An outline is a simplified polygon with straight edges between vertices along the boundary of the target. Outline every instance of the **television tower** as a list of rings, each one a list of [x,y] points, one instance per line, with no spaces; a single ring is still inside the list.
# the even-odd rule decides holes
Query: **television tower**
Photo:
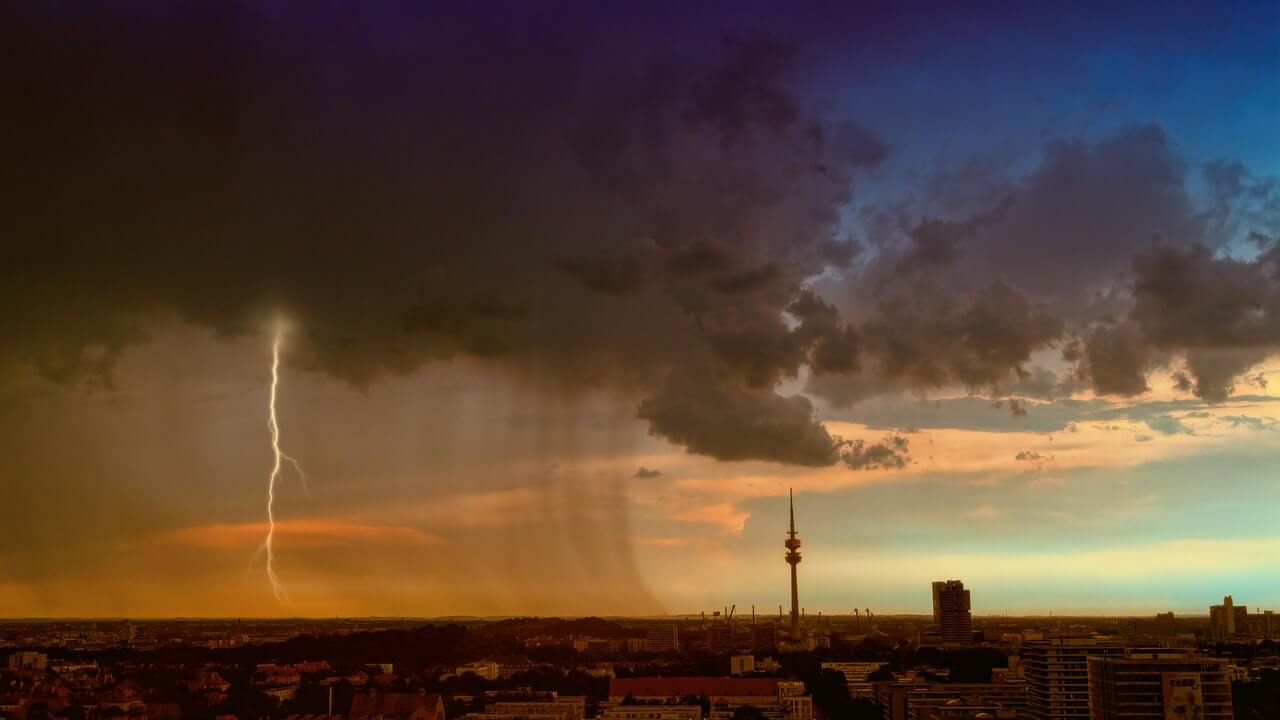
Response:
[[[799,550],[801,543],[797,536],[794,518],[794,500],[793,491],[789,489],[790,505],[790,525],[787,538],[784,544],[787,549],[785,559],[791,569],[791,614],[790,633],[793,638],[799,637],[800,631],[800,616],[798,596],[797,570],[796,566],[801,562],[801,556]]]

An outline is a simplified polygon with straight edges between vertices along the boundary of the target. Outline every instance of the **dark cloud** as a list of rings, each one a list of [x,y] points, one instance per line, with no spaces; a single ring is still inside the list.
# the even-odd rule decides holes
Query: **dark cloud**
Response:
[[[1052,456],[1043,455],[1036,451],[1026,450],[1028,451],[1020,451],[1015,455],[1015,460],[1033,462],[1052,460]]]
[[[814,115],[791,83],[796,49],[781,37],[708,31],[682,49],[637,53],[634,38],[608,36],[605,16],[565,17],[530,7],[442,14],[437,8],[273,10],[231,2],[173,13],[137,7],[32,7],[6,9],[9,60],[0,71],[14,109],[0,120],[5,137],[24,139],[7,152],[2,210],[13,247],[0,274],[0,302],[11,309],[0,333],[0,360],[36,365],[50,380],[107,382],[118,354],[142,340],[145,316],[168,311],[227,335],[262,332],[277,309],[292,321],[288,362],[363,386],[460,353],[498,359],[535,380],[569,388],[606,384],[636,393],[655,433],[723,459],[758,458],[814,465],[835,462],[834,444],[801,397],[778,397],[771,388],[810,360],[835,373],[857,367],[856,334],[837,318],[816,318],[791,329],[784,317],[806,278],[857,256],[859,244],[841,237],[840,214],[852,198],[855,173],[885,159],[888,147],[860,124]],[[691,406],[679,408],[671,384],[687,389]]]
[[[1132,263],[1134,304],[1125,323],[1113,327],[1095,329],[1087,341],[1085,372],[1099,391],[1133,395],[1146,389],[1145,377],[1155,358],[1174,353],[1185,356],[1185,369],[1174,372],[1175,387],[1211,402],[1222,402],[1231,394],[1242,374],[1280,349],[1280,246],[1267,248],[1251,261],[1217,255],[1201,244],[1177,247],[1162,243],[1134,256]]]
[[[909,243],[906,249],[899,257],[891,274],[882,281],[888,282],[905,275],[910,275],[923,271],[943,269],[956,263],[960,258],[966,242],[971,242],[980,230],[996,223],[1014,203],[1013,197],[1007,196],[997,206],[959,222],[927,218],[908,232]]]
[[[641,479],[650,479],[664,475],[660,470],[652,469],[642,466],[640,466],[631,477]]]
[[[881,468],[886,469],[900,469],[905,467],[909,461],[908,448],[909,440],[897,434],[888,436],[879,443],[869,444],[860,439],[850,442],[842,457],[845,464],[852,469],[861,470]]]
[[[1192,379],[1185,371],[1180,370],[1172,373],[1171,378],[1173,381],[1173,386],[1176,391],[1184,393],[1189,393],[1193,391],[1195,385]]]
[[[652,433],[686,447],[691,451],[726,460],[762,459],[804,466],[832,465],[839,458],[840,440],[830,435],[814,417],[811,401],[800,395],[785,397],[769,391],[720,382],[680,369],[673,371],[661,389],[641,403],[637,416],[649,422]]]
[[[1149,389],[1146,376],[1153,362],[1151,348],[1146,345],[1139,328],[1129,323],[1115,324],[1102,324],[1092,329],[1085,339],[1084,351],[1080,367],[1080,375],[1090,380],[1093,388],[1099,393],[1126,396],[1142,394]]]
[[[1230,259],[1218,252],[1243,203],[1262,222],[1275,199],[1274,185],[1228,163],[1202,168],[1221,213],[1195,213],[1185,187],[1186,167],[1159,126],[1133,126],[1100,140],[1050,141],[1038,166],[1021,178],[996,177],[936,207],[916,208],[907,200],[860,208],[853,192],[863,173],[888,159],[890,147],[856,118],[835,115],[794,80],[804,47],[780,35],[690,25],[680,39],[658,45],[622,32],[609,14],[568,17],[530,5],[451,12],[433,6],[296,9],[224,2],[176,12],[136,6],[34,5],[5,8],[7,60],[0,68],[10,110],[0,120],[8,145],[0,204],[11,249],[0,269],[0,362],[35,367],[52,381],[108,384],[119,354],[146,339],[147,317],[167,312],[226,336],[261,333],[278,310],[293,323],[287,362],[361,386],[461,355],[482,356],[560,392],[607,386],[634,396],[653,433],[714,457],[820,465],[838,462],[842,445],[815,419],[809,399],[777,394],[779,384],[809,368],[806,391],[836,407],[879,395],[953,387],[1008,400],[1013,417],[1025,414],[1024,398],[1065,398],[1087,382],[1100,393],[1143,393],[1150,369],[1184,357],[1189,388],[1202,398],[1221,401],[1249,368],[1278,349],[1277,249],[1259,239],[1256,259]],[[1074,375],[1032,366],[1032,354],[1063,344]],[[966,164],[962,182],[981,184],[993,166]]]
[[[1023,292],[1005,281],[999,280],[978,290],[965,299],[930,293],[895,297],[881,302],[878,317],[867,322],[860,329],[866,351],[875,357],[876,372],[884,379],[919,388],[932,388],[955,384],[972,389],[994,389],[1015,375],[1022,375],[1033,351],[1051,344],[1062,334],[1062,324]],[[814,391],[824,395],[825,387],[814,382]],[[825,393],[834,400],[835,394]]]
[[[1128,128],[1094,142],[1076,139],[1046,143],[1041,163],[1012,190],[1013,203],[991,228],[974,240],[969,273],[983,269],[1010,277],[1052,299],[1056,310],[1072,318],[1080,318],[1091,293],[1109,286],[1124,271],[1131,255],[1145,247],[1153,232],[1160,232],[1174,244],[1184,244],[1202,237],[1203,229],[1185,187],[1186,168],[1161,127],[1148,125]]]

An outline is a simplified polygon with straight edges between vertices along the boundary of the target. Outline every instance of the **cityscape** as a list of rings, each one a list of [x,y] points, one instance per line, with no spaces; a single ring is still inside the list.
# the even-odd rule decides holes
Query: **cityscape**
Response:
[[[0,14],[0,720],[1280,720],[1280,3],[1275,0],[830,2],[614,0],[5,0]]]
[[[931,582],[933,615],[878,615],[868,608],[841,615],[809,615],[801,608],[797,569],[800,545],[793,506],[785,539],[791,603],[776,614],[738,611],[737,605],[693,615],[640,618],[506,618],[291,620],[25,620],[0,624],[0,653],[8,653],[0,710],[12,717],[137,718],[318,717],[504,720],[813,720],[818,717],[881,720],[1045,720],[1184,717],[1211,720],[1280,717],[1280,621],[1272,610],[1251,611],[1228,594],[1205,615],[1101,618],[974,616],[971,590],[959,579]]]

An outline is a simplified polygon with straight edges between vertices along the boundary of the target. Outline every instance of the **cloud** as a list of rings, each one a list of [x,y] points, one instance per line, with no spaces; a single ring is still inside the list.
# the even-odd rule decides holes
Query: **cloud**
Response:
[[[892,158],[890,145],[849,113],[833,113],[796,75],[805,46],[771,34],[690,27],[690,38],[657,51],[590,14],[568,17],[534,8],[449,13],[430,7],[391,18],[378,8],[273,11],[228,2],[188,13],[153,13],[142,7],[6,9],[24,38],[0,74],[14,89],[0,131],[24,142],[6,158],[16,186],[0,198],[13,251],[0,268],[0,303],[10,310],[0,334],[0,366],[34,367],[51,381],[109,386],[119,355],[147,339],[148,317],[167,312],[228,337],[262,332],[276,312],[293,322],[286,362],[361,387],[460,356],[479,356],[555,393],[607,387],[632,396],[654,435],[720,460],[756,459],[809,466],[837,464],[841,446],[814,414],[810,399],[779,388],[803,376],[805,393],[840,408],[878,395],[955,388],[1008,398],[1011,415],[1022,417],[1025,397],[1064,397],[1087,382],[1100,393],[1131,395],[1147,391],[1146,372],[1177,357],[1184,360],[1190,390],[1220,402],[1248,368],[1277,351],[1277,250],[1261,239],[1251,261],[1218,254],[1242,204],[1266,206],[1271,190],[1230,163],[1204,167],[1220,212],[1196,213],[1186,190],[1186,164],[1158,125],[1129,126],[1099,140],[1050,140],[1037,166],[1019,178],[991,178],[971,207],[858,206],[860,179]],[[1074,375],[1031,366],[1034,352],[1067,349]]]
[[[1131,395],[1146,391],[1146,373],[1160,360],[1176,353],[1185,357],[1185,368],[1173,374],[1175,388],[1216,404],[1225,401],[1245,372],[1280,350],[1280,244],[1267,247],[1250,261],[1215,254],[1210,248],[1197,242],[1184,247],[1162,242],[1132,257],[1134,303],[1125,320],[1117,325],[1095,329],[1086,341],[1087,362],[1080,369],[1100,392]]]
[[[799,463],[834,462],[827,438],[802,399],[769,392],[808,362],[837,373],[856,366],[856,335],[837,317],[815,315],[793,331],[784,315],[817,306],[801,294],[803,281],[857,255],[857,243],[835,240],[858,173],[885,160],[888,146],[852,118],[814,115],[794,83],[795,48],[784,40],[750,31],[656,54],[598,40],[596,18],[524,10],[397,13],[394,30],[381,10],[263,12],[234,3],[181,14],[120,7],[101,14],[70,7],[7,13],[32,32],[7,67],[40,67],[38,80],[18,82],[2,130],[25,141],[8,163],[23,181],[1,201],[17,251],[0,271],[0,301],[10,310],[0,341],[0,361],[38,367],[51,381],[108,383],[119,354],[144,340],[147,316],[168,311],[227,336],[261,332],[278,311],[292,322],[287,362],[361,387],[460,355],[483,356],[552,389],[608,386],[641,396],[641,416],[655,418],[654,433],[722,459],[757,458]],[[696,398],[729,400],[727,412],[700,411],[673,418],[666,377],[698,366]],[[728,421],[728,432],[693,425],[709,417]],[[387,34],[412,34],[413,43],[387,41]]]
[[[1195,431],[1184,423],[1179,419],[1169,415],[1157,415],[1157,416],[1145,418],[1143,421],[1147,427],[1163,435],[1173,435],[1178,434],[1195,435]]]
[[[1230,424],[1234,428],[1243,426],[1255,431],[1274,430],[1280,427],[1280,422],[1273,418],[1269,418],[1255,417],[1243,415],[1222,415],[1219,419]]]
[[[802,395],[782,396],[771,391],[710,381],[695,374],[674,370],[659,393],[641,402],[637,415],[649,422],[652,433],[687,447],[691,451],[726,460],[762,459],[796,465],[821,466],[833,464],[839,458],[839,444],[815,418],[810,401]]]
[[[1053,460],[1052,456],[1045,456],[1036,451],[1027,450],[1025,451],[1020,451],[1015,455],[1015,460],[1037,462],[1043,460]]]
[[[882,469],[903,469],[909,461],[908,449],[909,443],[908,439],[899,435],[890,435],[880,442],[868,445],[865,441],[859,439],[851,442],[842,456],[844,462],[849,468],[857,470]]]
[[[661,476],[663,475],[662,471],[656,469],[652,469],[642,466],[640,466],[635,472],[632,477],[642,479],[649,479]]]

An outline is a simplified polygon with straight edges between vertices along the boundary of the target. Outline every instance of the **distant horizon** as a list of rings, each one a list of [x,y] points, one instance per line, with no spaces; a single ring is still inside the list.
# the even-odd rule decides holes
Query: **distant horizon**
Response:
[[[257,621],[270,622],[305,621],[323,622],[358,621],[423,621],[427,622],[464,621],[495,622],[514,619],[561,619],[566,620],[589,619],[640,621],[660,620],[701,621],[700,613],[648,615],[495,615],[488,616],[466,615],[416,616],[226,616],[62,616],[0,617],[0,623],[49,621],[54,622],[77,621],[89,622],[126,621],[158,622],[163,621]],[[972,613],[974,619],[1120,619],[1143,618],[1171,611],[1158,610],[1145,614],[1066,613],[1062,614],[994,614]],[[932,619],[932,613],[878,613],[872,613],[876,619]],[[828,615],[824,611],[822,619],[857,620],[853,614]],[[1209,618],[1208,614],[1180,613],[1173,609],[1176,618]],[[772,618],[777,621],[777,616],[757,614],[757,621]],[[750,617],[735,616],[735,622],[749,623]],[[805,614],[805,623],[816,620],[817,616]],[[708,612],[705,619],[711,620],[715,617]]]

